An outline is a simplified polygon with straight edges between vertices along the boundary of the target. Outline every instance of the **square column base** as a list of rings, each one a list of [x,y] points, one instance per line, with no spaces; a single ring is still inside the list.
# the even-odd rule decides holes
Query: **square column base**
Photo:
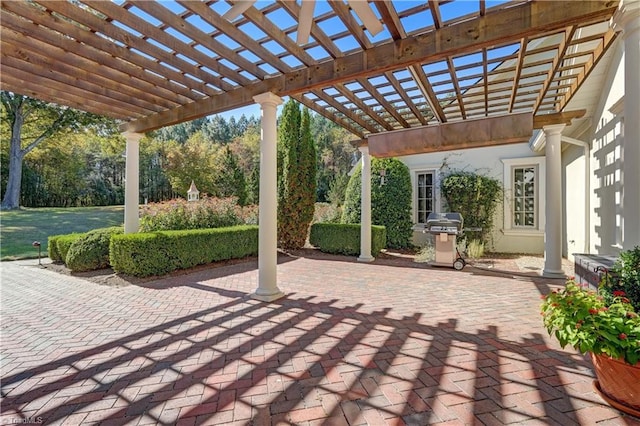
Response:
[[[284,292],[279,291],[273,294],[261,294],[255,293],[251,294],[251,298],[257,300],[265,302],[271,302],[275,300],[279,299],[285,296]]]
[[[357,259],[358,262],[362,262],[367,263],[372,262],[376,259],[374,257],[370,256],[359,256]]]

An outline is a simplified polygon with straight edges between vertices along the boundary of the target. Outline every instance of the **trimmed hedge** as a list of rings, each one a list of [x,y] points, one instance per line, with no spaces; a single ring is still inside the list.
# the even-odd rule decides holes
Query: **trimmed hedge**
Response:
[[[309,242],[323,252],[336,254],[353,255],[360,255],[360,224],[315,223],[311,227]],[[386,228],[383,226],[372,225],[372,256],[378,255],[381,250],[386,247]]]
[[[48,237],[48,255],[50,259],[54,262],[64,263],[69,250],[71,246],[74,242],[86,234],[82,233],[73,233],[71,234],[54,235]]]
[[[53,235],[48,237],[47,248],[48,252],[48,256],[52,262],[62,262],[62,257],[61,257],[57,247],[57,240],[63,235]]]
[[[176,270],[189,268],[197,265],[232,259],[242,258],[258,254],[258,227],[253,225],[242,225],[232,227],[208,229],[169,231],[115,235],[111,240],[109,252],[110,261],[114,271],[138,277],[163,275]]]
[[[109,243],[112,236],[123,233],[123,226],[117,226],[115,227],[101,228],[90,231],[76,239],[71,245],[65,257],[65,264],[71,271],[78,272],[95,270],[105,268],[109,266]]]

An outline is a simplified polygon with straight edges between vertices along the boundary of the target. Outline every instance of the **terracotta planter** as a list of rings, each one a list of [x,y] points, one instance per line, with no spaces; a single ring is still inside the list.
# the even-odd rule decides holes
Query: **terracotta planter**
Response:
[[[621,360],[611,358],[605,355],[597,355],[591,354],[591,356],[597,379],[594,383],[594,387],[603,399],[612,406],[624,412],[640,418],[640,362],[634,365],[630,365]]]

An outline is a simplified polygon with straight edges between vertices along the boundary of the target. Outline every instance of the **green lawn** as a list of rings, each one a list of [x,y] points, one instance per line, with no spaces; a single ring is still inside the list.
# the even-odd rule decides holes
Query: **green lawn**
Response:
[[[76,232],[83,232],[98,228],[122,225],[124,220],[124,206],[106,206],[104,207],[57,208],[24,208],[20,210],[0,212],[0,260],[12,260],[37,257],[38,253],[37,249],[31,245],[35,241],[40,241],[43,258],[47,256],[47,244],[48,236]]]

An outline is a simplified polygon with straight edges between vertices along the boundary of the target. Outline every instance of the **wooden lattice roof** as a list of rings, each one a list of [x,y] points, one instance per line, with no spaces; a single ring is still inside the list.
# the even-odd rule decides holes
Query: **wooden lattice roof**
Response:
[[[345,1],[316,2],[310,42],[301,46],[295,42],[301,3],[289,0],[256,2],[233,22],[221,17],[236,1],[47,1],[2,1],[1,30],[1,89],[124,120],[123,130],[140,132],[252,104],[253,96],[268,91],[293,98],[362,138],[369,134],[440,123],[523,112],[539,115],[561,111],[616,37],[608,23],[619,1],[502,1],[436,0],[408,1],[372,0],[369,4],[383,24],[383,31],[372,37]]]

